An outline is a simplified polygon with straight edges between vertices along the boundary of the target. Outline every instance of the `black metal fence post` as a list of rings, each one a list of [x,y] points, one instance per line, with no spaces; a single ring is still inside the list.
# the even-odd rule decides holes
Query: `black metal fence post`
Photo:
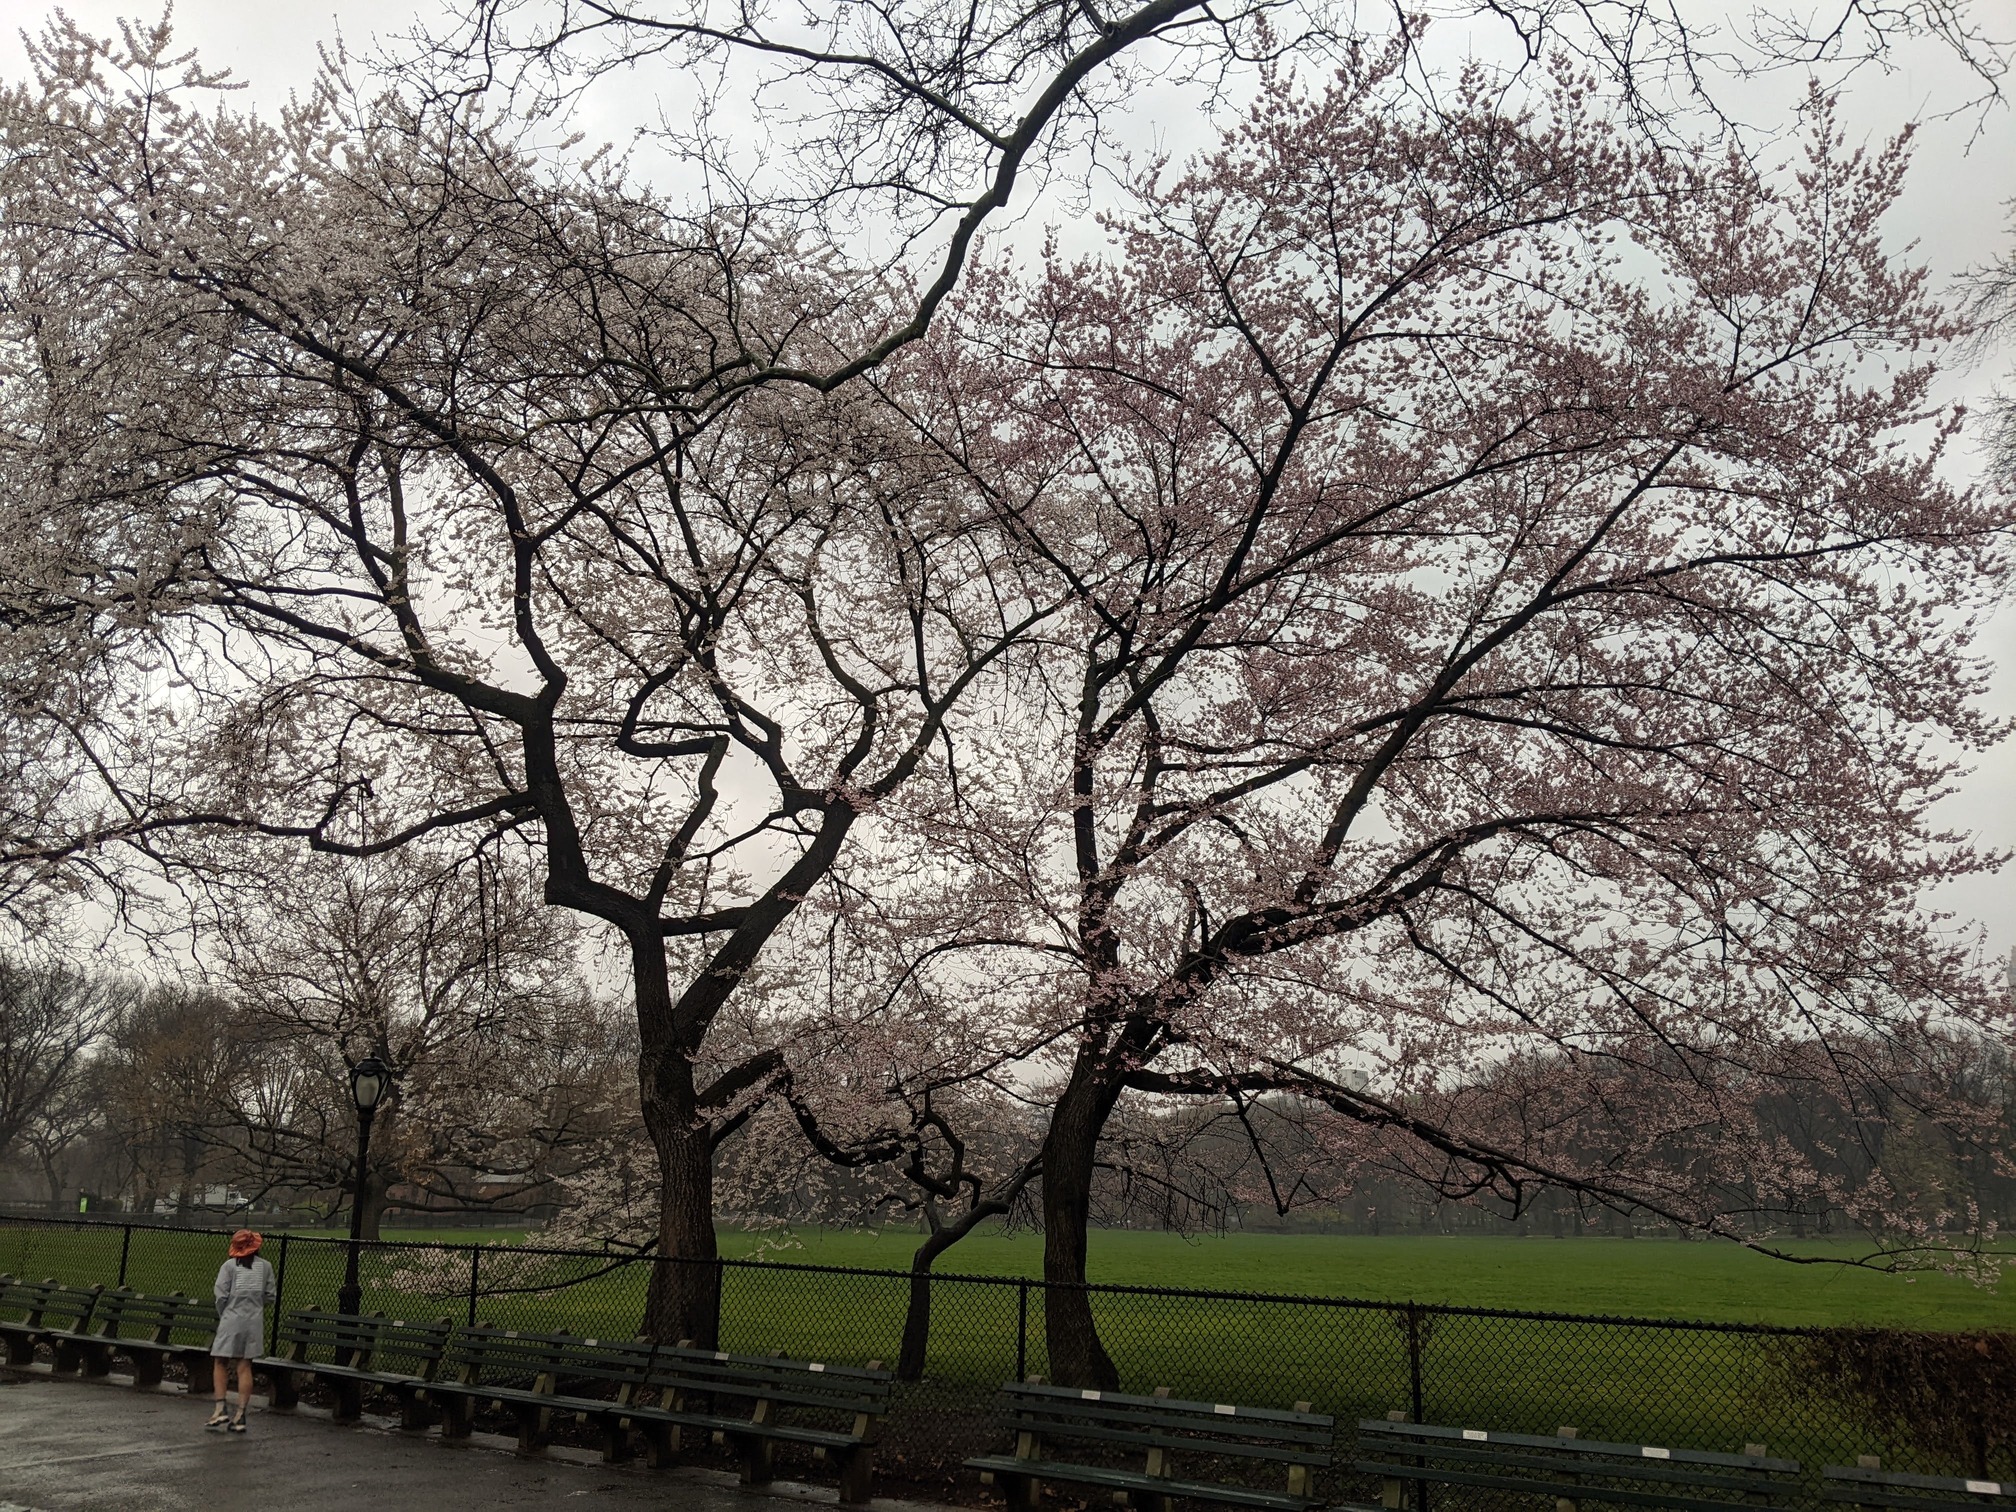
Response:
[[[1027,1380],[1027,1349],[1029,1282],[1025,1279],[1018,1284],[1018,1320],[1016,1366],[1014,1379],[1018,1381]]]
[[[277,1331],[283,1305],[289,1243],[289,1236],[283,1232],[280,1236],[275,1272],[275,1298],[269,1322],[269,1335],[268,1354],[277,1354]]]
[[[713,1332],[717,1348],[725,1348],[722,1338],[723,1306],[727,1268],[725,1261],[717,1255],[711,1262],[714,1274],[711,1293]]]
[[[1419,1305],[1411,1301],[1405,1304],[1405,1327],[1408,1353],[1412,1422],[1425,1423],[1422,1358],[1421,1317]],[[1413,1482],[1415,1512],[1429,1512],[1429,1485],[1424,1479]],[[1426,1462],[1416,1459],[1416,1466]]]
[[[473,1244],[470,1249],[470,1268],[467,1313],[467,1325],[474,1327],[477,1321],[481,1247]]]
[[[1410,1301],[1405,1306],[1405,1326],[1408,1353],[1412,1418],[1415,1423],[1425,1422],[1422,1359],[1421,1318],[1419,1304]]]
[[[128,1263],[133,1230],[133,1226],[129,1223],[123,1225],[122,1240],[117,1285],[122,1288],[126,1286],[128,1271]]]

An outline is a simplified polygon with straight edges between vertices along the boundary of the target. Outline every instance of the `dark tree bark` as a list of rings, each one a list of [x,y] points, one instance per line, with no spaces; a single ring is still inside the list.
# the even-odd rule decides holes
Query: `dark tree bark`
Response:
[[[913,1254],[905,1318],[897,1366],[897,1378],[910,1383],[921,1379],[927,1362],[932,1313],[931,1275],[934,1262],[970,1230],[970,1226],[962,1226],[957,1231],[943,1230],[931,1233]]]
[[[361,1213],[360,1236],[363,1240],[376,1242],[382,1238],[383,1218],[389,1202],[389,1184],[380,1174],[367,1172],[361,1197]]]
[[[913,1254],[904,1328],[897,1369],[899,1380],[914,1381],[921,1379],[927,1360],[932,1316],[931,1273],[937,1259],[966,1237],[984,1221],[1008,1213],[1014,1199],[1033,1173],[1033,1167],[1024,1167],[1003,1196],[979,1200],[954,1223],[945,1223],[928,1203],[924,1209],[932,1231]]]
[[[1119,1385],[1118,1370],[1099,1339],[1087,1291],[1087,1241],[1091,1193],[1098,1139],[1122,1086],[1103,1064],[1104,1058],[1088,1047],[1079,1054],[1065,1089],[1054,1110],[1042,1156],[1043,1180],[1045,1319],[1050,1377],[1059,1384],[1107,1390]]]

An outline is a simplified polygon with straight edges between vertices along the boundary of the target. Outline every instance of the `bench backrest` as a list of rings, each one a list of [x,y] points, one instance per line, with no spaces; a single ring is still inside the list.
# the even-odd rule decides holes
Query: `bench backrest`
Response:
[[[123,1289],[111,1289],[101,1294],[94,1316],[94,1335],[109,1340],[176,1342],[175,1335],[206,1335],[214,1332],[216,1317],[214,1304],[189,1298],[178,1292],[165,1296],[152,1296]]]
[[[380,1373],[431,1380],[436,1377],[454,1329],[452,1322],[445,1318],[430,1320],[409,1320],[378,1318],[374,1344],[368,1359],[369,1368]]]
[[[487,1325],[456,1329],[443,1359],[443,1374],[471,1384],[486,1384],[527,1389],[535,1387],[565,1395],[644,1385],[654,1347],[648,1340],[601,1340],[566,1334],[529,1333]]]
[[[331,1313],[312,1306],[288,1313],[281,1321],[276,1334],[277,1351],[286,1358],[308,1364],[331,1364],[367,1368],[378,1343],[384,1319],[380,1316]]]
[[[1823,1501],[1919,1512],[1984,1512],[2016,1506],[2016,1482],[1932,1476],[1903,1472],[1890,1472],[1868,1467],[1825,1466],[1822,1470],[1822,1497]]]
[[[5,1321],[21,1323],[32,1320],[52,1283],[23,1281],[8,1274],[0,1274],[0,1315],[4,1315]]]
[[[1128,1449],[1182,1450],[1322,1468],[1333,1460],[1334,1417],[1310,1412],[1079,1389],[1032,1383],[1009,1383],[1000,1391],[1008,1423],[1019,1435],[1030,1434],[1049,1444],[1059,1441],[1119,1446]]]
[[[651,1364],[650,1384],[666,1394],[707,1396],[751,1403],[768,1402],[780,1407],[847,1414],[859,1419],[880,1417],[886,1410],[893,1380],[892,1373],[876,1367],[853,1367],[774,1356],[754,1356],[681,1347],[660,1347]]]
[[[102,1289],[98,1287],[82,1288],[64,1286],[51,1278],[39,1283],[20,1283],[30,1294],[26,1321],[53,1332],[82,1333],[86,1331]]]
[[[19,1314],[9,1321],[75,1333],[91,1320],[91,1310],[99,1297],[98,1287],[66,1286],[51,1276],[43,1280],[17,1280],[12,1276],[0,1276],[0,1308]]]
[[[357,1315],[334,1313],[311,1307],[289,1312],[280,1322],[275,1342],[280,1356],[307,1365],[339,1365],[397,1376],[432,1379],[442,1359],[454,1325],[447,1320],[390,1320],[381,1314]]]
[[[1389,1461],[1361,1460],[1353,1467],[1362,1473],[1382,1473],[1457,1485],[1487,1485],[1506,1491],[1505,1478],[1530,1481],[1535,1494],[1571,1500],[1604,1500],[1605,1483],[1619,1483],[1641,1501],[1646,1495],[1669,1494],[1695,1501],[1783,1501],[1802,1494],[1799,1462],[1765,1456],[1585,1440],[1571,1436],[1531,1435],[1367,1419],[1357,1425],[1360,1455],[1386,1454]]]

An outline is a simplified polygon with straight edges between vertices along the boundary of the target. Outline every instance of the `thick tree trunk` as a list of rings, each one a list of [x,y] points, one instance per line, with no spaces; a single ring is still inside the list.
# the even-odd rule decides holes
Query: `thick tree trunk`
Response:
[[[969,1230],[965,1227],[940,1230],[929,1235],[913,1254],[905,1319],[896,1371],[898,1379],[909,1383],[921,1379],[927,1360],[931,1322],[931,1272],[937,1258],[954,1245]]]
[[[658,1253],[647,1294],[644,1332],[662,1342],[692,1341],[697,1347],[718,1348],[720,1280],[713,1211],[713,1133],[698,1104],[691,1047],[678,1037],[661,941],[654,939],[632,941],[640,1041],[639,1083],[644,1122],[658,1156],[660,1183]]]
[[[1053,1113],[1043,1152],[1045,1321],[1050,1378],[1058,1384],[1106,1390],[1119,1386],[1118,1371],[1099,1339],[1085,1287],[1090,1200],[1097,1145],[1105,1121],[1117,1098],[1118,1085],[1109,1087],[1094,1052],[1081,1053]]]
[[[199,1150],[194,1138],[185,1134],[179,1137],[181,1161],[181,1182],[178,1190],[176,1211],[178,1218],[186,1221],[196,1205],[195,1181],[200,1162]]]
[[[669,1344],[688,1339],[699,1348],[717,1348],[719,1343],[720,1279],[712,1205],[712,1140],[706,1128],[687,1126],[656,1136],[660,1162],[659,1260],[654,1265],[647,1299],[646,1334]]]
[[[382,1236],[382,1221],[388,1202],[389,1185],[385,1180],[375,1178],[368,1170],[364,1180],[360,1211],[360,1239],[377,1242]]]

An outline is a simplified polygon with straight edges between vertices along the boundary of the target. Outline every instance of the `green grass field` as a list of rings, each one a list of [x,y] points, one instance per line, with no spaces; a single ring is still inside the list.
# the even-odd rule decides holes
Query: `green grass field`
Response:
[[[1886,1274],[1836,1263],[1794,1264],[1725,1244],[1648,1240],[1243,1235],[1189,1239],[1168,1233],[1106,1230],[1092,1234],[1088,1275],[1097,1283],[1283,1293],[1572,1313],[1796,1325],[1870,1324],[1945,1330],[2016,1328],[2016,1285],[1989,1289],[1944,1273]],[[796,1263],[905,1269],[917,1238],[912,1232],[812,1231],[783,1236],[726,1232],[723,1252]],[[938,1261],[946,1273],[1027,1277],[1041,1274],[1040,1235],[974,1235]],[[1801,1254],[1838,1262],[1866,1251],[1839,1242],[1801,1245]]]

